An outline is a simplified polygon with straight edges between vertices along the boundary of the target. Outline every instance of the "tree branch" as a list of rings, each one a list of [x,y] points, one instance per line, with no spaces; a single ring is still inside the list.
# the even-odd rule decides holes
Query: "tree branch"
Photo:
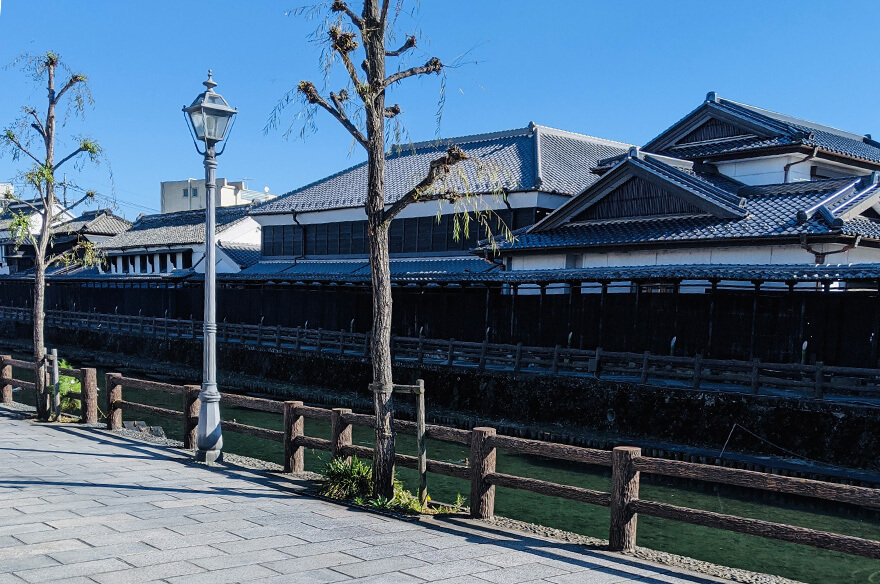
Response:
[[[423,196],[425,191],[429,188],[438,180],[448,175],[454,165],[469,159],[466,154],[458,145],[452,145],[447,151],[446,155],[431,162],[427,176],[417,185],[382,213],[382,224],[388,224],[407,206],[411,203],[418,201],[437,200],[442,199],[453,200],[461,196],[454,193],[438,193],[427,197]]]
[[[73,158],[79,154],[86,151],[83,147],[80,147],[64,158],[53,167],[53,172],[58,170],[59,167],[69,160]]]
[[[409,36],[404,43],[398,50],[394,51],[386,51],[385,55],[394,57],[399,56],[408,50],[416,46],[417,40],[415,36]]]
[[[31,124],[45,140],[46,136],[45,130],[43,125],[35,109],[31,108],[26,108],[25,111],[29,114],[35,119],[35,123]]]
[[[322,107],[337,119],[349,132],[355,139],[360,144],[366,149],[368,145],[367,140],[360,131],[347,117],[342,110],[338,110],[321,97],[313,83],[309,81],[301,81],[298,87],[298,91],[303,94],[308,103]],[[336,99],[340,99],[338,95]]]
[[[384,82],[383,87],[387,87],[406,78],[418,75],[435,73],[439,74],[443,67],[442,62],[435,57],[429,60],[425,65],[411,68],[396,73],[388,77]]]
[[[52,102],[53,104],[57,104],[60,100],[63,95],[71,88],[78,83],[85,81],[85,77],[82,75],[76,74],[71,76],[71,77],[60,90],[56,93]]]
[[[22,152],[32,159],[37,164],[41,166],[43,163],[24,147],[15,135],[11,130],[7,130],[4,136],[6,139],[8,141],[14,145]]]
[[[331,7],[331,11],[336,12],[343,12],[350,18],[352,22],[359,30],[363,31],[363,19],[352,11],[343,0],[335,0]]]
[[[380,22],[383,30],[384,30],[386,23],[390,4],[390,0],[384,0],[381,11]]]

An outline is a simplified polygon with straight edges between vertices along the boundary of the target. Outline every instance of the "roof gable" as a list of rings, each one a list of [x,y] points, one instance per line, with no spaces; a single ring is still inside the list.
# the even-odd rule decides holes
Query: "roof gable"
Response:
[[[621,162],[598,181],[531,228],[529,232],[537,232],[569,223],[582,221],[616,219],[635,219],[668,215],[708,215],[720,218],[740,218],[746,215],[742,199],[737,193],[718,186],[693,169],[693,165],[685,161],[662,160],[633,148]]]
[[[868,135],[861,135],[729,100],[710,92],[705,102],[645,145],[643,150],[694,160],[740,152],[755,152],[772,148],[789,147],[818,148],[819,152],[880,164],[880,143],[876,142]]]

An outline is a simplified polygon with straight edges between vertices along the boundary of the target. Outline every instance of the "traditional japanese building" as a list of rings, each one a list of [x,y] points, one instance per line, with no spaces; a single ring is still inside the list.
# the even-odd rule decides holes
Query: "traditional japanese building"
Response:
[[[601,160],[591,169],[598,178],[537,224],[516,231],[513,238],[500,244],[500,256],[509,271],[592,270],[592,277],[601,279],[601,269],[615,270],[618,279],[627,268],[663,268],[674,273],[674,266],[747,268],[752,272],[763,266],[800,268],[825,264],[880,264],[880,145],[870,138],[730,101],[710,93],[703,104],[641,148],[630,148],[625,154]],[[485,244],[479,251],[489,258],[495,253]]]

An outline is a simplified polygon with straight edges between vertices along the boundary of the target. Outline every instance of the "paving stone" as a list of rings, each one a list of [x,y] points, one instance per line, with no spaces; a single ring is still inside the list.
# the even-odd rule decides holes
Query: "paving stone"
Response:
[[[431,581],[476,574],[493,570],[497,570],[497,566],[492,565],[476,559],[468,559],[434,564],[430,564],[415,568],[401,570],[407,574]]]
[[[364,560],[370,560],[408,555],[425,551],[430,551],[433,549],[412,541],[404,544],[399,543],[387,544],[379,546],[375,546],[356,548],[352,550],[344,550],[349,554]]]
[[[49,555],[60,563],[65,564],[108,558],[115,558],[122,559],[131,554],[135,554],[147,552],[155,550],[153,547],[141,542],[129,542],[99,547],[92,547],[84,546],[84,549],[78,549],[70,551],[56,552],[50,552]]]
[[[59,565],[17,572],[16,575],[28,582],[34,583],[47,582],[62,582],[77,576],[87,576],[95,578],[102,573],[128,568],[128,565],[117,559],[103,559],[64,565]]]
[[[67,552],[70,550],[80,550],[90,547],[79,539],[68,539],[42,543],[33,545],[27,545],[19,543],[19,545],[2,548],[0,548],[0,572],[5,566],[5,562],[12,559],[30,555],[47,554],[53,554],[57,552]]]
[[[267,578],[251,581],[255,584],[330,584],[342,581],[352,581],[349,577],[345,575],[328,568],[321,568],[314,570],[309,570],[302,572],[274,576]]]
[[[415,568],[428,565],[427,563],[407,556],[401,557],[391,557],[373,560],[358,562],[344,565],[334,566],[335,570],[354,578],[358,578],[400,571],[409,568]]]
[[[269,569],[259,565],[247,565],[225,569],[220,569],[195,575],[169,578],[165,580],[171,584],[224,584],[241,582],[244,583],[249,583],[257,579],[264,578],[277,575],[277,573]]]
[[[293,558],[262,564],[267,567],[282,574],[289,574],[321,568],[336,567],[342,565],[361,562],[359,559],[341,552],[331,552],[328,553],[297,558]]]
[[[203,569],[188,562],[179,561],[165,564],[158,564],[145,567],[133,568],[95,575],[91,577],[101,584],[138,584],[152,580],[188,575],[203,572]]]
[[[291,546],[296,546],[305,542],[290,535],[275,536],[215,544],[212,546],[225,553],[230,554],[240,554],[267,549],[278,549]]]
[[[555,584],[581,584],[585,582],[592,584],[617,584],[641,582],[644,584],[654,584],[649,581],[644,581],[637,577],[618,571],[586,570],[559,576],[548,577],[546,580]]]
[[[361,541],[342,539],[318,543],[306,543],[278,549],[283,552],[294,557],[304,557],[339,551],[349,552],[369,546],[365,543]]]
[[[565,571],[555,567],[537,563],[533,563],[479,573],[480,578],[496,584],[517,584],[531,580],[544,579],[566,573]],[[577,582],[589,582],[593,584],[590,580],[582,579]],[[582,576],[585,572],[579,572]]]
[[[216,549],[206,545],[197,545],[190,547],[148,551],[143,553],[128,555],[123,559],[134,567],[142,567],[160,564],[166,564],[178,561],[192,561],[201,558],[222,556],[223,554]]]
[[[0,572],[5,572],[10,573],[36,569],[41,568],[60,565],[60,563],[46,555],[38,554],[13,557],[4,559],[0,565]]]
[[[264,549],[246,553],[242,553],[231,555],[220,555],[221,553],[217,552],[212,556],[204,557],[200,559],[190,559],[191,562],[208,570],[214,570],[231,568],[269,562],[286,560],[291,559],[291,557],[275,549]]]

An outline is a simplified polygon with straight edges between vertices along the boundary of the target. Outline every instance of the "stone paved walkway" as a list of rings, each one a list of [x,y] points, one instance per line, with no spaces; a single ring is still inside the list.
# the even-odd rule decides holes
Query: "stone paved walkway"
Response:
[[[497,531],[475,521],[453,520],[402,521],[302,496],[295,480],[235,467],[208,468],[190,462],[183,454],[99,431],[72,426],[36,425],[0,408],[0,584],[60,582],[67,584],[131,584],[156,581],[171,584],[383,582],[391,583],[442,582],[446,584],[580,583],[705,584],[719,580],[672,572],[669,568],[522,534]]]

